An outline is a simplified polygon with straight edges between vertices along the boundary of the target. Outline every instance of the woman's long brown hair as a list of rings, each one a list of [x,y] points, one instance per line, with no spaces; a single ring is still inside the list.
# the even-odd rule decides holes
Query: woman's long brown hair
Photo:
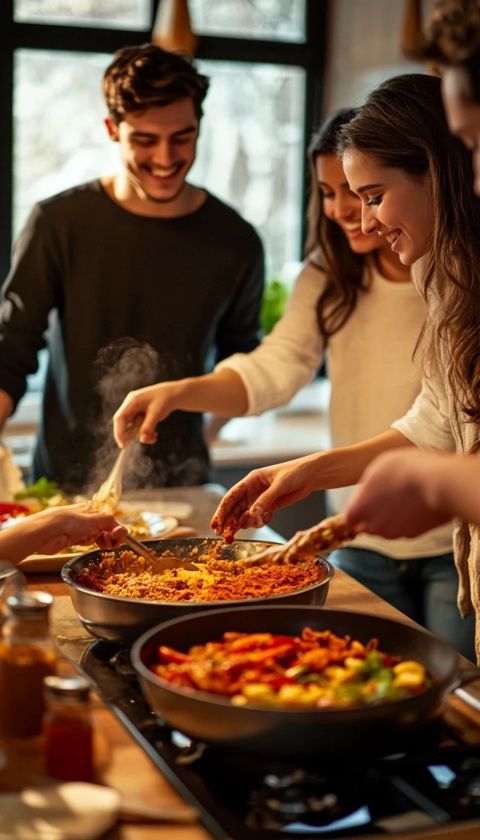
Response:
[[[322,154],[337,154],[337,145],[342,125],[353,119],[359,110],[350,108],[337,111],[328,119],[322,125],[312,137],[308,152],[310,179],[310,193],[307,211],[308,229],[304,252],[307,260],[326,275],[326,284],[317,304],[317,318],[319,330],[325,342],[344,325],[352,313],[356,305],[358,294],[368,288],[368,282],[365,278],[365,257],[354,253],[350,248],[347,238],[339,226],[323,214],[321,194],[318,185],[316,169],[316,160]]]
[[[412,179],[427,174],[432,206],[432,240],[423,275],[423,292],[429,307],[429,326],[432,338],[429,350],[433,353],[434,333],[449,344],[448,379],[459,406],[470,420],[480,423],[480,201],[473,192],[473,174],[471,154],[449,131],[442,103],[440,78],[428,75],[409,74],[389,79],[370,94],[358,115],[342,131],[339,147],[341,152],[350,146],[373,156],[382,166],[398,168]]]

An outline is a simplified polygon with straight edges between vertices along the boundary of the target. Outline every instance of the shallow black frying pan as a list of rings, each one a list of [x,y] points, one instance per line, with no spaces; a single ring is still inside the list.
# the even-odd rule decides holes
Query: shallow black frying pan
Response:
[[[246,750],[262,754],[287,756],[326,753],[335,755],[340,751],[382,751],[390,743],[401,742],[403,734],[425,724],[439,713],[449,692],[467,682],[480,677],[480,669],[460,670],[458,654],[449,643],[417,627],[364,613],[305,606],[257,606],[248,608],[224,609],[199,613],[165,623],[142,635],[132,647],[132,659],[143,691],[152,709],[164,717],[170,725],[197,739],[225,748]],[[220,639],[224,631],[267,632],[296,635],[306,626],[319,630],[328,629],[339,635],[347,634],[363,642],[377,637],[380,648],[390,653],[423,662],[433,683],[423,694],[382,705],[353,709],[280,710],[249,706],[241,707],[231,705],[227,698],[203,692],[192,692],[164,683],[149,670],[148,665],[155,660],[155,649],[161,644],[186,650],[192,645]]]

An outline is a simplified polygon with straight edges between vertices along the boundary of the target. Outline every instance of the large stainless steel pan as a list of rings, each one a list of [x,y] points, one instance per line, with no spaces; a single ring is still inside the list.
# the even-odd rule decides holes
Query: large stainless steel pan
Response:
[[[83,625],[93,636],[112,641],[131,642],[146,630],[164,621],[207,609],[217,609],[228,603],[228,607],[254,606],[260,603],[279,604],[285,603],[314,604],[320,605],[324,603],[334,570],[327,560],[319,557],[319,582],[302,589],[279,595],[270,596],[266,598],[244,599],[236,601],[171,602],[126,598],[96,592],[78,583],[78,576],[91,561],[100,561],[101,550],[94,550],[68,561],[62,569],[62,580],[69,585],[73,604]],[[203,551],[220,541],[213,538],[182,538],[151,541],[147,544],[159,553],[167,550],[182,558],[191,558],[192,549],[197,548]],[[249,556],[275,543],[247,540],[238,540],[223,549],[222,558],[226,563]]]
[[[133,644],[132,658],[142,689],[151,708],[175,728],[198,740],[226,748],[271,755],[335,754],[339,751],[380,751],[399,740],[401,748],[405,734],[424,724],[438,714],[448,693],[464,682],[480,677],[480,670],[459,671],[459,655],[449,643],[419,628],[388,619],[359,612],[291,606],[258,606],[233,610],[225,609],[200,613],[168,622],[146,633]],[[306,626],[319,630],[328,629],[339,635],[347,634],[363,642],[378,637],[380,648],[390,653],[417,660],[425,665],[432,680],[431,686],[418,696],[382,705],[352,709],[281,710],[250,706],[240,707],[232,705],[227,698],[204,692],[193,692],[170,685],[157,677],[148,667],[153,661],[158,644],[187,650],[191,645],[219,639],[224,631],[265,632],[296,635]]]

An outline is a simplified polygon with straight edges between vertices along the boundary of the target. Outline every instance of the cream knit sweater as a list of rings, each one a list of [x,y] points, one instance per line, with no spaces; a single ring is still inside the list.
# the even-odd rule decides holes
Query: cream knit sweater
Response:
[[[356,443],[387,430],[393,421],[405,412],[418,394],[421,382],[421,354],[412,361],[413,351],[426,315],[426,307],[412,282],[397,283],[386,280],[375,268],[372,261],[369,291],[359,296],[356,308],[343,328],[330,338],[328,345],[328,368],[331,385],[330,424],[332,446],[337,447]],[[293,395],[314,376],[322,360],[324,348],[317,324],[316,303],[325,283],[324,274],[307,264],[297,279],[284,316],[274,329],[253,352],[231,356],[220,363],[217,368],[232,368],[239,374],[248,393],[248,415],[256,415],[275,407],[287,404]],[[369,535],[361,535],[353,542],[356,546],[377,551],[399,560],[437,555],[452,551],[452,529],[449,524],[414,539],[387,540]],[[330,505],[337,511],[341,510],[354,488],[340,488],[329,492]]]
[[[448,372],[451,359],[451,346],[436,339],[436,360],[431,362],[428,374],[424,376],[420,393],[413,405],[406,415],[391,425],[421,448],[445,451],[454,451],[465,454],[469,452],[479,436],[479,429],[461,410],[448,380]],[[454,524],[454,550],[455,562],[459,576],[458,604],[461,614],[465,616],[475,612],[476,620],[475,646],[478,661],[480,662],[480,530],[478,526],[469,525],[458,520]],[[417,287],[421,276],[422,260],[414,266],[413,279]]]

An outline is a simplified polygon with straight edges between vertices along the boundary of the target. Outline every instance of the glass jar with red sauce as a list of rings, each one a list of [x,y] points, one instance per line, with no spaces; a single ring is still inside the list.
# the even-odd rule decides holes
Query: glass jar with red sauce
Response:
[[[50,594],[43,592],[21,592],[10,596],[6,600],[7,617],[1,628],[0,649],[0,735],[6,738],[22,738],[38,735],[41,731],[44,711],[43,688],[44,677],[54,673],[57,659],[57,653],[49,631],[49,611],[54,599]]]
[[[90,686],[87,680],[80,676],[63,677],[59,676],[47,676],[44,681],[44,694],[46,705],[43,727],[46,773],[53,778],[66,781],[90,781],[93,774],[93,731],[89,699]]]

